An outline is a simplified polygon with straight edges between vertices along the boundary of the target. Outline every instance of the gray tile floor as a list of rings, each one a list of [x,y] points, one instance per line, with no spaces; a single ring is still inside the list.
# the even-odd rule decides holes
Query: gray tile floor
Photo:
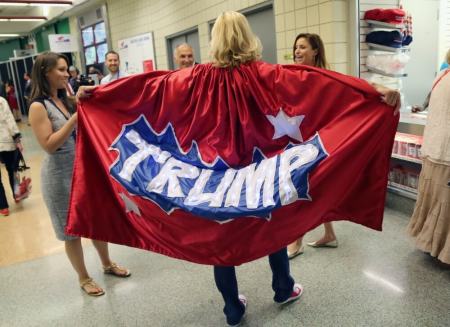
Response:
[[[340,243],[338,249],[317,249],[307,248],[305,254],[294,259],[291,264],[292,275],[305,286],[305,293],[299,301],[281,309],[273,303],[272,298],[270,269],[266,258],[242,266],[237,269],[241,293],[247,296],[249,305],[243,326],[450,326],[450,270],[414,248],[413,242],[404,234],[409,217],[386,208],[383,233],[375,232],[354,224],[345,222],[336,223],[335,227]],[[211,267],[197,265],[168,258],[149,252],[113,245],[111,250],[114,259],[133,270],[133,276],[125,280],[103,275],[100,270],[100,264],[92,246],[85,248],[87,264],[93,277],[108,291],[105,296],[94,298],[84,295],[77,285],[75,275],[64,253],[6,267],[0,269],[0,326],[225,326],[225,320],[222,311],[222,300],[214,284]],[[320,226],[305,237],[306,241],[314,239],[323,232]]]

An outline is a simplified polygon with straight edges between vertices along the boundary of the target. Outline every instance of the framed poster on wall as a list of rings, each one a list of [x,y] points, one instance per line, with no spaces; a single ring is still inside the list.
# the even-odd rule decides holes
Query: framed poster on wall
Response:
[[[120,58],[120,70],[130,74],[142,73],[148,71],[154,70],[156,68],[154,46],[154,41],[152,32],[151,32],[124,39],[118,41],[118,46]]]

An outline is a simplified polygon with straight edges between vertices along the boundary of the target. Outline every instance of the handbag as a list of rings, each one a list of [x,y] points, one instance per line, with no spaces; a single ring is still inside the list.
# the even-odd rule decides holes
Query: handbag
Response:
[[[16,171],[14,181],[14,198],[16,203],[17,203],[24,199],[28,197],[31,192],[31,178],[26,176],[26,170],[31,169],[27,165],[21,151],[18,149],[16,149]]]

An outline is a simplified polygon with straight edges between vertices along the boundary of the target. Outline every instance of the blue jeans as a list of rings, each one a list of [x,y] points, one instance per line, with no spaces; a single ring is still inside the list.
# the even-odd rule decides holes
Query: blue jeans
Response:
[[[232,325],[238,323],[241,319],[245,311],[245,307],[240,301],[238,297],[238,286],[236,276],[235,267],[233,266],[226,267],[222,266],[214,266],[214,276],[217,287],[221,293],[225,303],[224,310],[228,324]],[[283,302],[289,298],[293,290],[294,280],[290,275],[289,261],[286,248],[284,248],[270,255],[269,256],[269,261],[272,272],[272,288],[275,292],[274,299],[275,302]]]

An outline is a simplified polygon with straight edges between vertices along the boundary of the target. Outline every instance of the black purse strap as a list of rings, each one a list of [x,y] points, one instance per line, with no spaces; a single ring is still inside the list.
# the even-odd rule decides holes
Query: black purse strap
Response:
[[[17,166],[19,172],[22,172],[28,169],[30,169],[29,165],[28,167],[23,156],[21,152],[17,148],[18,154],[18,159],[17,157],[18,166],[18,168]]]

